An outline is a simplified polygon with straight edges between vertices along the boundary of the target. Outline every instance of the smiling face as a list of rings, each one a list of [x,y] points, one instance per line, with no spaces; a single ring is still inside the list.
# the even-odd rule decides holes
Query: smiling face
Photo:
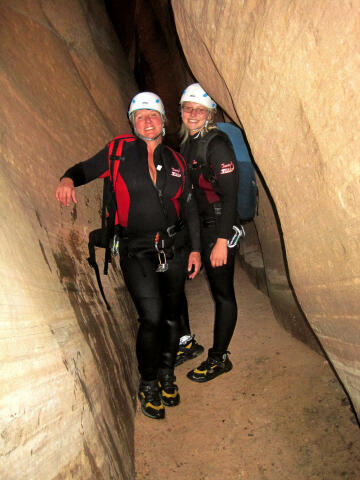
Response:
[[[207,108],[200,104],[193,102],[185,102],[182,106],[182,120],[185,125],[189,130],[190,135],[193,135],[197,132],[204,126],[206,121],[212,119],[212,114]]]
[[[152,139],[158,137],[162,132],[163,122],[160,113],[154,110],[142,109],[134,112],[134,124],[135,128],[139,135],[146,138]]]

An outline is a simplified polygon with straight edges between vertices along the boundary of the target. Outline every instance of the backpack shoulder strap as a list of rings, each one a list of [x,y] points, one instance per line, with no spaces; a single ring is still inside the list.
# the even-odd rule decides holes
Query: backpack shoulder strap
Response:
[[[115,186],[115,179],[116,179],[119,166],[119,162],[121,158],[124,144],[125,141],[126,143],[135,141],[135,137],[132,135],[121,135],[116,137],[111,141],[110,141],[108,145],[109,151],[109,171],[110,175],[109,175],[111,183]]]
[[[199,141],[196,156],[196,161],[202,166],[207,165],[207,150],[210,143],[214,138],[219,137],[223,138],[227,143],[231,143],[225,133],[218,129],[215,129],[210,131],[203,137]]]

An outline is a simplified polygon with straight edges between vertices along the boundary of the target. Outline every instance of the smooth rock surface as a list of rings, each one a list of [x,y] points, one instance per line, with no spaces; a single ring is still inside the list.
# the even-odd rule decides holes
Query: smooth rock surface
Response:
[[[64,209],[55,199],[55,190],[60,177],[69,166],[96,153],[116,134],[128,132],[126,108],[136,86],[101,2],[89,0],[41,1],[11,0],[0,3],[0,129],[1,133],[0,162],[1,229],[0,234],[1,300],[0,357],[0,478],[9,480],[32,479],[132,479],[134,474],[133,459],[133,441],[134,393],[137,379],[134,345],[136,316],[118,268],[109,267],[109,276],[102,281],[113,311],[107,312],[100,296],[94,274],[86,263],[88,232],[100,226],[99,214],[102,200],[102,180],[78,189],[78,205]],[[98,252],[100,270],[103,252]]]
[[[353,2],[295,1],[276,0],[272,2],[229,0],[225,2],[173,0],[172,4],[179,37],[190,68],[199,82],[234,121],[243,125],[256,162],[271,194],[280,220],[291,283],[301,308],[360,414],[360,341],[359,316],[360,230],[359,213],[360,168],[358,153],[360,145],[358,80],[360,75],[358,7]],[[259,216],[255,223],[260,225],[267,220]],[[260,236],[261,244],[270,241]]]

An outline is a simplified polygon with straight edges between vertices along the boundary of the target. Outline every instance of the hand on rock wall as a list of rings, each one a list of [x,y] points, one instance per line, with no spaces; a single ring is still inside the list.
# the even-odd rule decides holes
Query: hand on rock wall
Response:
[[[76,193],[73,180],[69,178],[65,177],[60,182],[56,190],[56,199],[64,205],[66,206],[70,206],[71,198],[76,205],[77,201]]]

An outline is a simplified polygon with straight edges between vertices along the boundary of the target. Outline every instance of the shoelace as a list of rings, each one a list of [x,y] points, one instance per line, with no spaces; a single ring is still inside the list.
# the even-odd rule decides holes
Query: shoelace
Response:
[[[164,376],[160,378],[160,382],[163,389],[177,388],[176,387],[176,385],[174,383],[176,379],[177,378],[173,375],[169,374],[168,375],[164,375]]]
[[[149,385],[146,385],[142,386],[141,391],[145,394],[146,400],[146,401],[151,403],[155,405],[160,403],[159,391],[157,387],[153,388],[155,387]]]
[[[203,361],[199,368],[204,369],[206,369],[220,363],[222,363],[226,360],[211,358],[213,357],[208,357],[207,360]],[[231,353],[227,351],[226,354]]]
[[[217,360],[212,358],[208,358],[208,359],[201,363],[200,367],[197,368],[202,369],[208,369],[208,367],[210,367],[221,362],[221,360]]]

